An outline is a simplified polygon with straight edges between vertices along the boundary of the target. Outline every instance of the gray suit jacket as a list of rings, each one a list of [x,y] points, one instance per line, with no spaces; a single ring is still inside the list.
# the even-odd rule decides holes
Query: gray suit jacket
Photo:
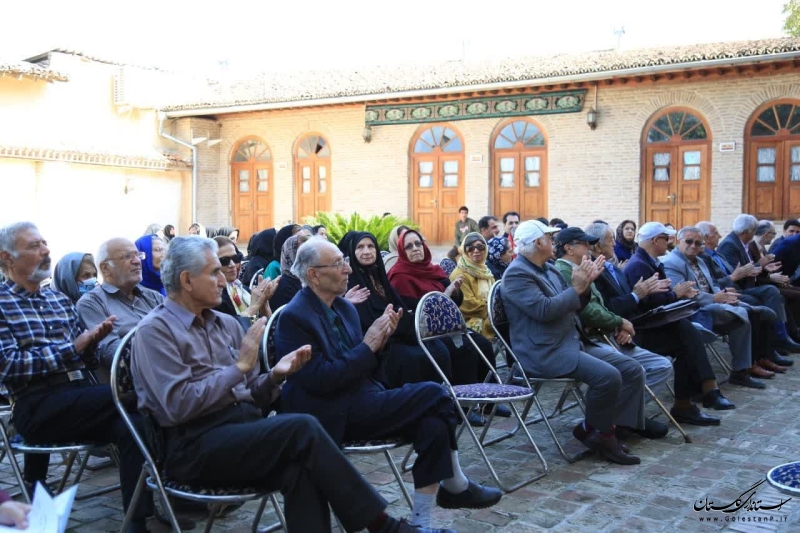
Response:
[[[553,378],[565,375],[575,370],[581,349],[581,324],[577,314],[587,300],[583,301],[574,288],[568,285],[556,268],[549,264],[544,264],[544,272],[519,254],[506,270],[503,279],[502,301],[509,321],[511,345],[526,371],[536,376]]]
[[[682,253],[675,249],[661,259],[667,275],[672,282],[673,287],[679,283],[686,281],[690,281],[695,282],[695,287],[699,289],[698,281],[693,271],[690,267],[687,259]],[[717,285],[713,276],[704,261],[698,259],[698,266],[703,273],[714,294],[723,290]],[[693,299],[704,307],[714,303],[714,299],[713,294],[702,291]]]

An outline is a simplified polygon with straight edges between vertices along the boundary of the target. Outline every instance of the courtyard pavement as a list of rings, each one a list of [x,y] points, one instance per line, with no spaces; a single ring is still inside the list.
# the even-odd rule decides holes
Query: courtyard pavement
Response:
[[[774,511],[750,510],[748,505],[734,513],[694,511],[696,501],[702,507],[707,499],[717,505],[731,503],[763,478],[772,466],[800,459],[800,368],[769,381],[765,392],[723,384],[723,393],[738,406],[736,410],[717,413],[724,421],[716,428],[685,427],[694,442],[687,445],[673,428],[665,439],[652,441],[635,438],[627,441],[633,452],[643,460],[638,466],[619,466],[591,456],[569,465],[559,454],[542,423],[531,426],[532,433],[547,462],[549,470],[547,477],[505,496],[494,508],[473,511],[433,509],[433,523],[467,533],[555,531],[669,532],[682,531],[800,531],[800,498],[793,499]],[[72,532],[118,531],[123,517],[119,491],[75,503],[68,526]],[[489,448],[500,476],[508,480],[518,479],[539,467],[531,447],[518,436]],[[353,457],[356,466],[390,503],[390,513],[405,517],[409,511],[381,454]],[[491,483],[491,477],[468,435],[461,435],[460,454],[467,475],[480,483]],[[257,505],[252,502],[216,522],[212,531],[249,532]],[[571,428],[582,418],[575,408],[553,418],[552,423],[570,452],[580,451],[583,447],[571,437]],[[116,482],[117,471],[110,467],[87,473],[80,486],[79,493]],[[775,505],[783,496],[765,483],[757,488],[752,501],[761,501],[761,505]],[[0,465],[0,488],[14,492],[16,488],[7,458]],[[540,395],[545,405],[554,405],[560,390],[545,387]],[[275,514],[269,509],[260,522],[262,528],[275,522]],[[169,531],[154,520],[148,525],[156,532]],[[202,531],[203,515],[191,515],[199,522],[196,531]],[[671,404],[668,390],[659,395],[667,405]],[[409,490],[414,490],[410,474],[404,477]],[[405,449],[393,454],[398,465]],[[655,414],[658,408],[650,402],[648,414]],[[510,427],[510,421],[504,420],[500,427]],[[53,474],[60,473],[61,468],[51,468]]]

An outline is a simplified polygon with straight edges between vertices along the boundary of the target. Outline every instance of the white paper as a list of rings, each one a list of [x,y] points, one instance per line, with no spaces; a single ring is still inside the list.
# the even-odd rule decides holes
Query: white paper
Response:
[[[53,499],[41,485],[37,483],[31,508],[28,518],[29,525],[27,531],[41,533],[63,533],[65,532],[77,490],[77,485],[72,487]],[[0,525],[0,533],[16,532],[21,531],[13,527]]]

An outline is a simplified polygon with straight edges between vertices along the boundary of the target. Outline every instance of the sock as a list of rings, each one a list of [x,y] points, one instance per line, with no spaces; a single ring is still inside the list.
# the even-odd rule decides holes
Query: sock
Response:
[[[785,323],[779,321],[774,323],[774,328],[776,333],[777,339],[784,340],[788,338],[788,333],[786,328]]]
[[[424,528],[430,528],[431,516],[431,510],[433,506],[434,498],[434,494],[428,494],[417,491],[415,491],[413,502],[412,522],[417,525]]]
[[[451,450],[451,459],[453,471],[453,477],[446,479],[441,482],[441,486],[446,490],[452,494],[457,494],[466,490],[469,486],[469,482],[461,469],[458,457],[458,453],[457,450]]]

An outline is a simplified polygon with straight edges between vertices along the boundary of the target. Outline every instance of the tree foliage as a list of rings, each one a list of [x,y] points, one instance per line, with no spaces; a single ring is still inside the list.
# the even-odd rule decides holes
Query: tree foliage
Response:
[[[347,216],[337,213],[319,212],[314,216],[304,218],[305,223],[312,226],[321,225],[326,227],[329,240],[337,244],[348,231],[360,231],[372,233],[376,238],[381,250],[388,250],[388,239],[392,228],[402,224],[414,229],[418,229],[417,225],[411,220],[400,218],[393,215],[364,217],[356,212]]]
[[[790,0],[783,5],[783,13],[786,17],[784,22],[783,29],[785,33],[793,37],[800,37],[800,0]]]

